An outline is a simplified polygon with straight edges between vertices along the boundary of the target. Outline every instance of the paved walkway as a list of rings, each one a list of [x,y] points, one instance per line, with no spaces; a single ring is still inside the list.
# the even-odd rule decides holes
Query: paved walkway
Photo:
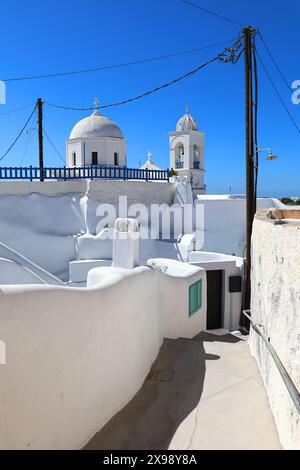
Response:
[[[158,450],[169,449],[174,450],[217,449],[281,449],[275,425],[269,406],[265,390],[254,359],[250,356],[247,342],[232,335],[219,332],[218,334],[204,333],[193,339],[165,340],[158,357],[142,388],[128,405],[122,410],[87,444],[86,449],[127,450]]]

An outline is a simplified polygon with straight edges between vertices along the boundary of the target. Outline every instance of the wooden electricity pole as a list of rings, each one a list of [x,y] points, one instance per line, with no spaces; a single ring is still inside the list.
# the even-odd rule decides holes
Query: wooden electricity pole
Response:
[[[255,169],[254,156],[256,149],[254,149],[253,107],[253,62],[252,58],[253,46],[253,34],[255,33],[255,29],[249,26],[243,29],[244,39],[245,73],[245,103],[246,125],[246,255],[245,278],[245,285],[244,308],[246,310],[250,309],[251,301],[251,241],[253,222],[256,210],[255,177]],[[243,326],[246,326],[245,321]]]
[[[39,157],[40,177],[40,181],[44,181],[43,172],[44,163],[43,158],[43,102],[41,98],[38,98],[37,102],[38,116],[38,128],[39,148]]]

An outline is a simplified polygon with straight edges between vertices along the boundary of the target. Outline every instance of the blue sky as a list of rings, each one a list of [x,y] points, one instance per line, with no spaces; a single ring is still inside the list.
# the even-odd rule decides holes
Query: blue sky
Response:
[[[0,79],[11,77],[65,71],[112,64],[185,50],[235,38],[239,32],[239,27],[184,4],[179,0],[102,0],[20,1],[13,0],[1,3],[1,56]],[[128,165],[134,167],[145,160],[148,150],[152,150],[154,162],[163,167],[169,166],[168,132],[173,130],[187,103],[201,130],[206,133],[205,163],[206,169],[206,182],[210,193],[228,192],[230,187],[234,193],[244,192],[245,181],[244,101],[243,59],[237,65],[215,63],[193,76],[165,90],[137,102],[102,112],[119,124],[128,142]],[[123,68],[49,79],[13,82],[7,83],[7,104],[0,106],[1,113],[35,102],[38,96],[50,102],[79,107],[91,106],[96,95],[102,103],[109,103],[134,96],[179,76],[216,55],[224,46],[214,48],[170,59]],[[299,181],[300,169],[299,155],[300,137],[288,118],[263,71],[260,66],[260,101],[259,142],[261,147],[270,147],[280,158],[270,163],[261,154],[259,188],[260,195],[300,195]],[[300,78],[298,51],[300,6],[291,0],[266,2],[256,0],[246,3],[239,0],[192,0],[200,5],[243,23],[258,26],[289,82]],[[44,127],[61,154],[65,156],[65,142],[74,124],[89,113],[59,110],[44,106]],[[0,164],[11,166],[38,164],[37,133],[33,130],[22,136],[14,148]],[[0,154],[4,153],[24,124],[31,110],[29,108],[17,113],[0,116],[1,135]],[[264,49],[261,41],[257,39],[258,50],[295,119],[300,127],[300,106],[292,105],[290,95]],[[45,165],[62,165],[61,161],[45,139]],[[31,129],[37,126],[32,122]]]

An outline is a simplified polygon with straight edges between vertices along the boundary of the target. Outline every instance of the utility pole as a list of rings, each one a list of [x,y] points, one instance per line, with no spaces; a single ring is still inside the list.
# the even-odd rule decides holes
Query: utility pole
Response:
[[[39,157],[40,177],[40,181],[44,181],[43,166],[44,168],[43,155],[43,102],[41,98],[38,98],[37,102],[38,114],[38,128],[39,148]]]
[[[244,308],[246,310],[250,309],[251,301],[251,241],[253,222],[256,210],[255,180],[254,145],[253,114],[253,66],[252,54],[253,52],[253,36],[255,33],[255,29],[250,26],[243,29],[244,41],[245,73],[245,106],[246,128],[246,254],[245,285]],[[244,321],[243,325],[247,326]]]

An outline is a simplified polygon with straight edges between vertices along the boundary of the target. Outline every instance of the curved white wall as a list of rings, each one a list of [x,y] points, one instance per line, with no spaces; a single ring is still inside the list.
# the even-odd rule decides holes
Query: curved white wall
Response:
[[[158,352],[164,337],[192,337],[206,327],[206,304],[192,317],[188,317],[188,286],[202,278],[204,300],[206,296],[206,276],[203,270],[187,266],[186,277],[177,277],[165,275],[148,267],[140,267],[130,270],[98,268],[90,272],[89,281],[90,287],[86,289],[50,286],[2,286],[0,300],[0,335],[7,348],[7,365],[0,367],[0,449],[79,449],[117,412],[132,398],[142,385]]]

